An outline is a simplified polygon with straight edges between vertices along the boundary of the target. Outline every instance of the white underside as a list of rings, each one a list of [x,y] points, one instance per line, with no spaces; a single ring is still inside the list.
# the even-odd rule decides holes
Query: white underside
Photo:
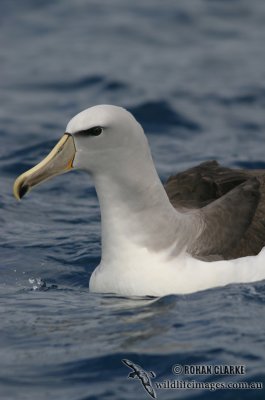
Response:
[[[162,296],[170,294],[185,294],[234,283],[240,283],[253,282],[265,279],[265,252],[264,248],[257,256],[252,256],[226,261],[205,262],[193,258],[185,253],[180,255],[176,258],[170,258],[170,251],[159,253],[150,253],[145,249],[137,248],[132,248],[118,255],[111,261],[103,262],[96,268],[91,277],[89,287],[92,292],[110,293],[114,293],[126,296]]]

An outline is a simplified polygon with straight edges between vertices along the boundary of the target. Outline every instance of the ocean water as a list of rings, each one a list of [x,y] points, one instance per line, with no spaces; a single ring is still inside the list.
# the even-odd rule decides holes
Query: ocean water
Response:
[[[205,383],[265,382],[265,282],[242,285],[233,285],[184,296],[168,296],[158,299],[121,297],[88,293],[88,279],[100,259],[100,212],[92,181],[85,173],[73,172],[56,178],[42,185],[19,203],[11,196],[14,178],[43,158],[61,136],[69,119],[79,111],[95,104],[106,103],[127,107],[145,128],[161,179],[205,160],[216,159],[224,165],[235,167],[264,168],[265,96],[265,4],[263,0],[133,0],[64,0],[54,2],[50,0],[1,0],[1,26],[0,45],[1,75],[0,140],[0,220],[1,224],[0,259],[0,400],[93,400],[97,399],[124,400],[151,398],[139,380],[126,378],[131,371],[121,360],[127,359],[156,374],[152,381],[158,399],[264,399],[264,390],[156,388],[155,383],[177,380]],[[184,365],[243,365],[244,375],[184,374]],[[172,373],[173,365],[181,365],[180,374]]]

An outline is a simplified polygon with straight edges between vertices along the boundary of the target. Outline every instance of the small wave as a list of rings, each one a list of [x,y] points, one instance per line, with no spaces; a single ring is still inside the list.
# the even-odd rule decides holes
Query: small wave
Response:
[[[77,91],[90,89],[95,86],[100,88],[97,89],[104,91],[103,93],[111,92],[112,93],[117,91],[122,90],[128,89],[128,85],[124,82],[117,80],[113,79],[108,79],[102,75],[90,75],[92,76],[87,76],[77,79],[68,80],[60,81],[51,81],[39,83],[35,83],[27,84],[25,88],[22,84],[21,88],[28,90],[54,91],[63,92]]]
[[[241,93],[235,94],[230,96],[226,95],[222,95],[212,94],[208,96],[206,97],[211,100],[222,105],[228,106],[251,105],[259,104],[264,105],[265,103],[265,89],[263,88],[250,88],[252,89],[242,91]]]
[[[153,126],[157,125],[162,126],[170,126],[170,125],[179,127],[184,128],[191,131],[200,131],[200,127],[198,123],[192,120],[186,116],[172,109],[170,105],[165,101],[154,101],[152,102],[145,102],[138,106],[134,107],[133,106],[130,110],[138,121],[144,125],[149,125]]]
[[[113,92],[120,90],[122,90],[128,88],[128,85],[127,85],[123,82],[115,80],[111,80],[111,81],[106,82],[104,86],[104,91],[108,91]]]
[[[241,168],[248,169],[265,169],[265,163],[264,161],[260,161],[256,160],[257,161],[238,161],[236,162],[236,166]]]

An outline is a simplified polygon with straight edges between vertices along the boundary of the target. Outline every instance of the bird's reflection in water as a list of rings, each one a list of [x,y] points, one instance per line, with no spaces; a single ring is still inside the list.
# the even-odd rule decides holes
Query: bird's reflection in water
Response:
[[[105,295],[102,299],[101,304],[107,312],[110,312],[115,319],[115,331],[111,336],[112,344],[114,339],[119,347],[121,351],[130,352],[134,352],[140,350],[146,353],[168,353],[172,352],[172,346],[175,348],[190,348],[189,343],[178,343],[176,335],[176,328],[182,326],[180,321],[181,316],[177,310],[177,304],[179,296],[171,295],[160,298],[142,297],[124,298],[116,296]],[[164,341],[160,340],[163,335]]]

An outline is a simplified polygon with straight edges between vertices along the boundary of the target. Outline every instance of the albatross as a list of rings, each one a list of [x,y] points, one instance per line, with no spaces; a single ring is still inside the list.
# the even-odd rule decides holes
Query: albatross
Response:
[[[262,249],[265,243],[265,224],[264,171],[235,170],[219,166],[215,161],[207,162],[171,177],[163,187],[153,162],[147,139],[141,126],[130,112],[121,107],[110,105],[99,105],[87,109],[74,116],[67,125],[65,133],[51,152],[43,161],[18,177],[14,184],[14,195],[19,200],[33,187],[55,176],[74,169],[81,169],[90,174],[94,182],[101,210],[102,253],[100,263],[91,275],[89,286],[91,292],[112,293],[127,296],[161,296],[169,294],[185,294],[234,283],[254,282],[265,278],[265,253]]]

